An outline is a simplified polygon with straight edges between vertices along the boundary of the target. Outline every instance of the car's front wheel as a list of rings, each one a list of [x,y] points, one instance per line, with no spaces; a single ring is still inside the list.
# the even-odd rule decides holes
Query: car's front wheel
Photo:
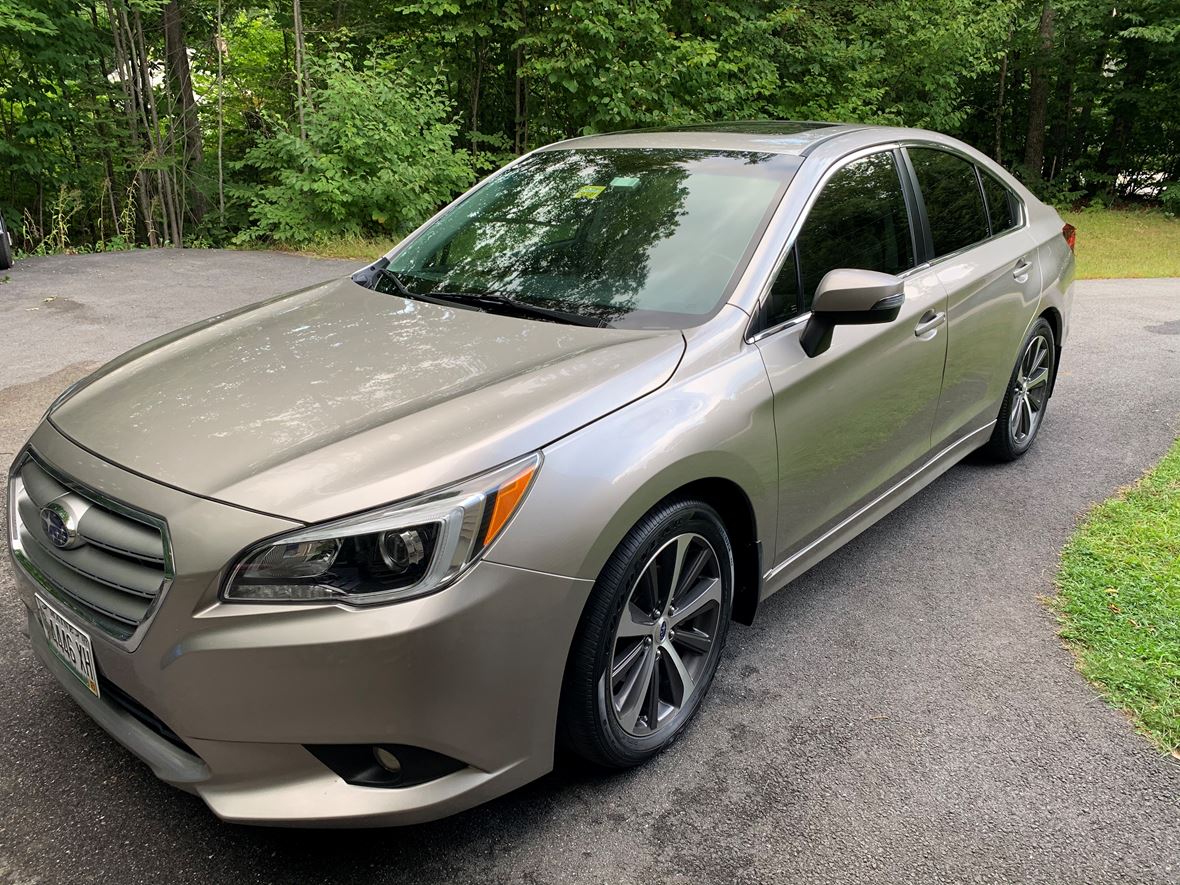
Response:
[[[0,270],[5,270],[11,268],[13,264],[12,257],[12,249],[11,238],[2,217],[0,217]]]
[[[1043,422],[1055,374],[1056,348],[1054,332],[1050,323],[1042,317],[1037,320],[1027,334],[1014,367],[992,436],[985,448],[987,454],[999,461],[1011,461],[1023,455],[1032,445]]]
[[[682,733],[699,708],[716,672],[732,613],[734,586],[733,551],[723,522],[711,505],[689,498],[662,503],[640,521],[617,548],[598,579],[582,617],[567,666],[559,723],[563,744],[578,755],[602,766],[621,768],[639,764],[667,747]]]

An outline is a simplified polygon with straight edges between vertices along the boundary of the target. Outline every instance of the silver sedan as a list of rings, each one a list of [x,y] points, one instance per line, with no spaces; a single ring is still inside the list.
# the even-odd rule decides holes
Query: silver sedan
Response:
[[[225,820],[286,825],[379,825],[436,819],[508,791],[549,771],[559,744],[604,767],[636,766],[671,745],[703,703],[733,621],[750,624],[763,600],[977,449],[1002,462],[1026,453],[1043,423],[1069,327],[1075,231],[1003,169],[972,148],[931,131],[762,121],[576,138],[532,152],[482,182],[373,264],[354,274],[183,329],[129,352],[62,394],[16,458],[10,479],[9,539],[35,652],[90,716],[166,781],[196,793]]]

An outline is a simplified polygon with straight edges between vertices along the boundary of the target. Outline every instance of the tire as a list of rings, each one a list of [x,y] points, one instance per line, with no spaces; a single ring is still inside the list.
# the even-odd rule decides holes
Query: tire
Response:
[[[1050,323],[1042,317],[1035,322],[1022,343],[1017,360],[1012,372],[991,438],[983,449],[984,454],[995,461],[1010,462],[1022,457],[1031,447],[1043,422],[1055,376],[1057,354],[1054,331]]]
[[[0,270],[5,270],[10,269],[13,265],[10,237],[2,218],[0,218]]]
[[[672,745],[696,714],[717,670],[732,614],[734,589],[733,550],[723,522],[711,505],[685,497],[664,502],[645,515],[619,545],[601,572],[584,610],[568,659],[559,713],[558,732],[561,745],[583,759],[608,769],[637,766]],[[678,573],[680,581],[670,594],[667,587]]]

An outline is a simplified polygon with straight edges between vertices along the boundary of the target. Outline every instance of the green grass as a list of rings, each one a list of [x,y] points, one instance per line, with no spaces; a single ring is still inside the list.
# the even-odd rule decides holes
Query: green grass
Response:
[[[1079,229],[1076,247],[1078,279],[1180,277],[1180,218],[1172,218],[1157,210],[1093,208],[1076,212],[1062,211],[1062,217]]]
[[[1058,592],[1052,603],[1060,618],[1062,638],[1075,650],[1081,672],[1116,706],[1128,712],[1140,730],[1164,751],[1180,756],[1180,443],[1178,439],[1158,466],[1131,487],[1095,509],[1065,547],[1057,580]]]
[[[280,244],[270,247],[275,250],[307,255],[322,258],[354,259],[368,261],[375,260],[390,250],[399,241],[395,238],[370,238],[355,236],[342,236],[318,241],[314,243],[295,246],[287,246]]]

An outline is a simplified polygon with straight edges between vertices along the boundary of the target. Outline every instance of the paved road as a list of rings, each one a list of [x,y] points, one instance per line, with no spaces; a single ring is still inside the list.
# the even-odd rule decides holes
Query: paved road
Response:
[[[1180,407],[1180,281],[1113,281],[1079,284],[1075,327],[1047,422],[1034,452],[1012,467],[962,465],[768,603],[754,628],[737,628],[704,714],[674,750],[640,771],[607,777],[567,768],[496,802],[449,820],[410,830],[339,832],[268,831],[222,825],[196,800],[162,785],[75,708],[29,653],[9,573],[0,566],[0,882],[414,882],[429,883],[718,882],[1180,882],[1180,763],[1159,756],[1079,678],[1039,597],[1050,592],[1057,552],[1081,513],[1156,461],[1175,434]],[[0,288],[0,451],[13,452],[55,392],[89,363],[185,321],[337,272],[340,267],[276,254],[139,253],[22,262]]]

